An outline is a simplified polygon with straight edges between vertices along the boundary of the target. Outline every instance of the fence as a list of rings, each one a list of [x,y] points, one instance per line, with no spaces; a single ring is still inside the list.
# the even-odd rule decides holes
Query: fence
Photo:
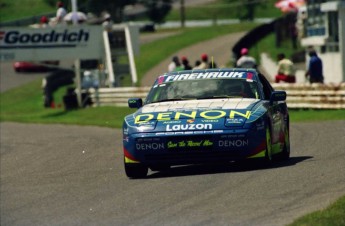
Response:
[[[273,84],[274,90],[285,90],[287,93],[287,104],[289,108],[300,109],[345,109],[345,82],[337,85],[309,84],[281,84]],[[151,87],[120,87],[118,88],[101,88],[96,90],[94,89],[90,90],[90,96],[94,106],[127,106],[128,98],[137,97],[144,99]]]

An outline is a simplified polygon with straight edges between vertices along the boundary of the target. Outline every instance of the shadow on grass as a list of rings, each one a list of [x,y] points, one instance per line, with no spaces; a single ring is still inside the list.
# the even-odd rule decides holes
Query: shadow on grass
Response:
[[[177,166],[165,171],[155,171],[145,179],[151,179],[167,177],[175,177],[197,175],[215,174],[226,173],[231,173],[262,170],[266,170],[285,167],[292,166],[309,159],[314,158],[311,156],[300,156],[298,157],[292,157],[286,161],[274,161],[271,166],[267,167],[263,166],[260,163],[252,161],[244,162],[234,162],[218,164],[209,164],[191,165]]]
[[[60,110],[62,111],[47,114],[41,117],[44,118],[52,118],[64,116],[71,112],[71,110]]]

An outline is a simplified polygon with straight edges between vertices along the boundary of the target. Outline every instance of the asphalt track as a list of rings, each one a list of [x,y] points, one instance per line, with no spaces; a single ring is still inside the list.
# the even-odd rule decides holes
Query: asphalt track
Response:
[[[306,123],[291,124],[292,157],[290,161],[283,163],[277,163],[270,169],[259,169],[248,166],[244,167],[233,164],[218,166],[181,166],[164,173],[150,172],[147,179],[129,180],[125,175],[123,167],[123,156],[121,146],[121,130],[105,128],[56,125],[42,125],[1,122],[1,225],[178,225],[284,225],[307,213],[324,208],[345,193],[345,155],[344,151],[345,141],[345,120],[334,122]]]

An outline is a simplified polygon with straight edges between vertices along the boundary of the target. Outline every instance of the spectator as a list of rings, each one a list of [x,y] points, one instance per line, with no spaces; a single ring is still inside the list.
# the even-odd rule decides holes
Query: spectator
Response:
[[[111,15],[108,13],[104,13],[103,17],[103,21],[102,25],[105,31],[106,30],[107,32],[111,32],[112,30],[113,23],[111,19]]]
[[[65,23],[64,18],[66,16],[67,12],[65,8],[64,7],[63,3],[60,1],[58,1],[57,4],[57,9],[58,7],[56,14],[56,24],[63,24]]]
[[[181,59],[183,67],[184,67],[184,70],[191,70],[192,68],[190,65],[188,60],[187,57],[183,56]]]
[[[310,80],[308,81],[312,84],[313,83],[323,83],[324,81],[323,70],[323,66],[322,61],[318,56],[315,50],[311,49],[309,52],[309,55],[310,57],[307,71],[305,74],[306,78]]]
[[[278,71],[276,76],[275,77],[275,82],[278,83],[281,81],[283,81],[289,83],[294,83],[296,82],[295,71],[294,65],[292,61],[285,57],[285,54],[281,53],[279,54],[278,55]]]
[[[195,63],[195,65],[193,69],[196,69],[200,66],[201,62],[200,60],[196,60]]]
[[[42,16],[40,19],[40,23],[39,26],[40,28],[44,28],[48,27],[48,22],[49,22],[47,17],[46,16]]]
[[[178,71],[183,70],[183,68],[178,57],[176,56],[175,55],[172,59],[172,60],[168,66],[168,72]]]
[[[108,36],[108,38],[111,45],[115,44],[114,43],[113,28],[113,21],[111,19],[111,15],[107,13],[104,13],[103,17],[103,21],[102,26],[103,27],[106,32],[107,30]]]
[[[241,68],[252,68],[256,69],[257,67],[256,61],[253,57],[249,56],[249,50],[246,48],[242,48],[241,51],[241,57],[237,60],[236,65],[236,67]]]
[[[195,67],[194,69],[204,69],[213,68],[217,68],[217,67],[216,63],[212,61],[213,62],[209,62],[208,59],[208,55],[204,53],[201,56],[201,64]]]

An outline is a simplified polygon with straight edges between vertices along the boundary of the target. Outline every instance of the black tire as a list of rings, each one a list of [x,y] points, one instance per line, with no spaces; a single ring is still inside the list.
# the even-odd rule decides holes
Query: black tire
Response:
[[[143,178],[147,176],[148,171],[148,167],[143,165],[139,163],[127,164],[129,163],[124,163],[125,170],[127,177],[132,178]]]

